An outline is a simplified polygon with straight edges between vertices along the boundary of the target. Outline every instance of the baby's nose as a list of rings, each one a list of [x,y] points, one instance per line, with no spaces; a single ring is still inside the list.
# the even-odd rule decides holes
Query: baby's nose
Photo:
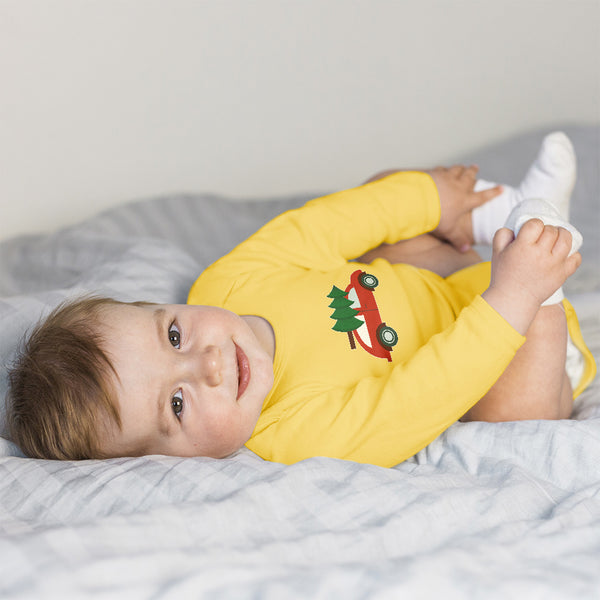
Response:
[[[206,347],[203,352],[202,359],[202,371],[206,383],[211,387],[215,387],[221,384],[223,375],[222,374],[222,368],[223,364],[221,352],[217,346],[212,345]]]

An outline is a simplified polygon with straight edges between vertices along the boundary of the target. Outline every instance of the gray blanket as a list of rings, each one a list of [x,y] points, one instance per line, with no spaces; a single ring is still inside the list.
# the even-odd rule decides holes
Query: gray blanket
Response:
[[[23,458],[9,440],[0,439],[0,596],[4,598],[303,598],[600,598],[600,386],[597,380],[578,400],[573,419],[559,422],[457,423],[414,458],[392,469],[316,457],[291,466],[265,462],[245,449],[228,459],[150,457],[64,463]],[[145,200],[123,206],[56,233],[16,238],[0,244],[1,398],[5,391],[5,370],[24,331],[60,301],[75,294],[97,292],[120,298],[184,303],[188,289],[199,271],[279,212],[320,194],[305,194],[291,199],[239,201],[197,194]],[[567,292],[578,312],[587,343],[600,362],[600,129],[590,127],[564,127],[574,143],[579,158],[579,177],[572,202],[572,220],[584,235],[584,265],[568,283]],[[533,132],[462,158],[479,164],[486,179],[517,184],[534,157],[544,132]]]

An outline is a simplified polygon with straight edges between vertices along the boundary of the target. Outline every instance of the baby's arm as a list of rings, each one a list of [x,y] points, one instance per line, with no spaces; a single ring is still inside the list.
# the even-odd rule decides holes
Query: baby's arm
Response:
[[[338,267],[346,262],[383,243],[393,243],[401,239],[410,239],[432,230],[438,225],[440,217],[440,202],[436,186],[431,176],[422,172],[402,172],[359,187],[339,192],[310,201],[301,208],[285,212],[268,223],[218,262],[221,266],[226,262],[235,266],[235,273],[251,273],[253,278],[261,268],[313,268],[323,271]]]
[[[538,219],[533,219],[524,224],[515,240],[513,232],[504,228],[499,230],[494,237],[491,284],[482,296],[515,330],[524,335],[533,321],[543,301],[552,295],[577,269],[581,263],[581,255],[577,252],[570,256],[571,244],[571,235],[565,228],[546,226]]]
[[[482,398],[510,363],[525,340],[506,320],[481,297],[476,297],[447,329],[432,337],[412,354],[398,360],[391,370],[380,374],[353,379],[353,373],[348,373],[348,381],[331,388],[319,384],[304,388],[300,397],[284,399],[291,407],[271,430],[271,438],[265,446],[271,453],[262,457],[290,464],[311,456],[328,456],[391,467],[418,452],[454,423]]]
[[[473,244],[472,222],[471,215],[473,209],[486,203],[502,193],[502,186],[498,185],[476,192],[474,188],[477,180],[478,168],[475,164],[468,167],[461,165],[456,165],[449,168],[439,167],[423,171],[430,175],[436,186],[439,197],[441,212],[440,222],[437,227],[432,233],[437,237],[448,242],[458,250],[465,251]],[[367,182],[375,181],[397,172],[393,170],[388,170],[371,177]]]

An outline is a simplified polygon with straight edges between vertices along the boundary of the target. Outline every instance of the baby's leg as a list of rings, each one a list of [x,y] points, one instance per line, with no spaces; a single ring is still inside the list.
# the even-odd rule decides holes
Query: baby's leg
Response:
[[[531,419],[559,419],[568,418],[572,411],[573,391],[566,369],[567,349],[569,337],[565,312],[561,302],[564,297],[561,288],[543,303],[526,335],[526,341],[494,386],[462,419],[469,420],[501,421]],[[571,254],[578,250],[582,242],[582,236],[572,225],[562,219],[555,207],[541,200],[524,200],[510,213],[506,225],[517,234],[521,226],[531,218],[540,218],[543,222],[566,228],[572,235]]]
[[[532,419],[564,419],[569,417],[572,411],[573,401],[571,384],[565,370],[567,339],[568,334],[564,310],[561,303],[541,308],[527,333],[527,340],[503,374],[485,396],[463,416],[462,421],[489,421],[493,422]]]
[[[430,234],[424,234],[417,237],[392,244],[383,244],[358,258],[358,262],[369,263],[378,258],[382,258],[393,264],[402,263],[429,270],[445,278],[459,270],[482,261],[476,250],[470,250],[466,252],[460,252],[448,243],[444,242]]]

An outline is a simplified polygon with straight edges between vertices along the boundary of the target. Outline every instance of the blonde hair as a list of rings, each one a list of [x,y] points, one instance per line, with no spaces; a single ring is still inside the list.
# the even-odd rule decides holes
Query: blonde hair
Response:
[[[61,304],[42,322],[38,324],[25,342],[9,374],[7,417],[10,437],[29,457],[50,459],[75,460],[106,457],[100,446],[99,432],[107,424],[107,418],[121,428],[121,421],[112,383],[116,377],[112,363],[102,347],[101,314],[105,308],[124,303],[108,298],[89,297]]]

